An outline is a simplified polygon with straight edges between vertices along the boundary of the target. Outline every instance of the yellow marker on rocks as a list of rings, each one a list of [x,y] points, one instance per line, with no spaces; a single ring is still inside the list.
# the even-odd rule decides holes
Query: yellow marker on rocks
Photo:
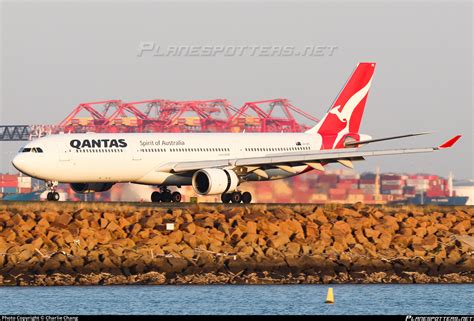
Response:
[[[325,303],[333,304],[334,303],[334,299],[333,288],[328,288],[327,297]]]

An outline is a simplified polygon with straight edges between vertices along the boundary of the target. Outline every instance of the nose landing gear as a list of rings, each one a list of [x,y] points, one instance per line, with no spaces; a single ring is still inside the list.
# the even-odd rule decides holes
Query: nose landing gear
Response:
[[[151,195],[151,201],[154,202],[174,202],[178,203],[182,201],[182,196],[178,191],[172,192],[166,187],[162,186],[161,188],[160,186],[160,192],[154,191]]]
[[[221,195],[221,201],[224,203],[230,203],[228,202],[237,203],[241,203],[247,204],[251,203],[252,199],[252,195],[248,192],[244,192],[242,193],[238,191],[234,191],[236,192],[229,193],[225,193]]]
[[[59,193],[56,192],[56,188],[58,184],[58,182],[56,181],[47,181],[46,184],[49,190],[50,190],[47,194],[47,195],[46,199],[49,201],[59,201],[60,196]]]

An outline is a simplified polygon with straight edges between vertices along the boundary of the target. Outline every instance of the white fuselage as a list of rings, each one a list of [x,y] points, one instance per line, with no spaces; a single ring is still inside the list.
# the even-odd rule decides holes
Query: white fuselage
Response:
[[[321,146],[321,138],[319,134],[297,133],[121,133],[107,134],[87,133],[85,134],[62,134],[46,136],[28,143],[24,148],[33,148],[28,152],[20,152],[13,161],[14,166],[27,175],[48,181],[56,181],[65,183],[106,182],[114,183],[127,182],[155,185],[191,185],[191,174],[176,174],[159,170],[166,164],[180,162],[234,159],[268,156],[319,150]],[[294,173],[277,168],[265,168],[268,178],[263,178],[254,174],[247,175],[244,179],[248,181],[285,178],[305,171],[306,165],[294,166]],[[41,148],[42,152],[33,152],[35,148]]]

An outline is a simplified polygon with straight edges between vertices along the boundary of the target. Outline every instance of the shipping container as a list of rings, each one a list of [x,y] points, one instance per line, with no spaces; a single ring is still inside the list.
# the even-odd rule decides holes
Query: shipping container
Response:
[[[17,188],[15,187],[0,187],[0,192],[4,194],[13,194],[17,193]]]
[[[12,181],[0,181],[0,187],[5,188],[16,188],[18,185],[18,181],[16,180]]]

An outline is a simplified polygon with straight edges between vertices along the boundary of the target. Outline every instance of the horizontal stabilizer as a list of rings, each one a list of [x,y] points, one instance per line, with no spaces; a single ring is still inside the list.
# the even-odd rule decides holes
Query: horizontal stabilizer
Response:
[[[432,133],[430,132],[423,132],[421,133],[408,134],[397,136],[395,136],[383,138],[374,139],[358,141],[352,141],[344,143],[345,147],[349,147],[361,145],[371,143],[383,141],[391,140],[409,137],[424,135]]]

